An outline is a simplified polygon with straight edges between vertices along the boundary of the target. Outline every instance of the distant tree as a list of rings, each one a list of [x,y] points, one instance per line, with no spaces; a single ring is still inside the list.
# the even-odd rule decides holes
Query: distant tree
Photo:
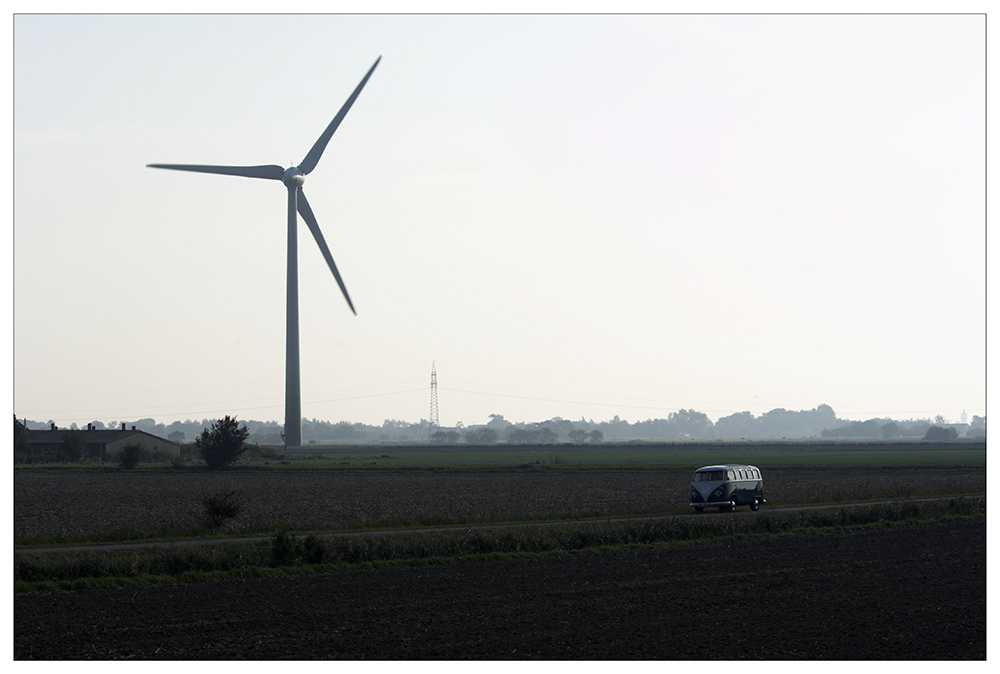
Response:
[[[119,453],[118,458],[119,464],[123,469],[130,470],[135,468],[143,457],[145,453],[143,445],[139,443],[134,443],[123,446]]]
[[[340,441],[360,439],[359,430],[358,425],[347,421],[341,421],[324,430],[330,440]],[[305,427],[313,424],[304,424],[304,428],[303,433],[306,433]]]
[[[970,424],[970,427],[966,434],[969,438],[982,438],[986,437],[986,417],[982,416],[974,415]]]
[[[904,437],[917,438],[922,438],[932,425],[930,420],[909,420],[904,422],[900,422],[900,435]]]
[[[750,411],[739,412],[728,416],[719,418],[715,424],[716,436],[720,438],[752,438],[757,436],[758,426],[756,419]]]
[[[832,438],[859,438],[863,437],[872,438],[884,437],[883,424],[877,419],[870,419],[862,422],[858,421],[852,422],[834,429],[826,429],[822,431],[822,436]]]
[[[617,414],[609,421],[603,421],[599,424],[604,435],[612,440],[619,440],[628,438],[630,434],[631,430],[629,423],[625,420],[621,419]]]
[[[586,442],[595,443],[603,442],[603,434],[600,430],[595,429],[589,432],[581,429],[574,429],[567,434],[570,440],[576,444],[582,444]]]
[[[504,419],[503,415],[499,414],[489,414],[490,420],[487,424],[487,427],[497,430],[499,432],[511,426],[511,423]]]
[[[249,434],[248,428],[244,425],[240,425],[235,418],[227,415],[222,419],[218,420],[212,424],[211,428],[204,429],[202,433],[194,442],[200,456],[206,463],[208,467],[213,470],[226,468],[239,459],[246,450],[245,442]]]
[[[945,428],[938,426],[932,426],[927,431],[924,437],[924,440],[933,440],[937,441],[946,440],[955,440],[958,436],[957,430],[953,427]]]
[[[557,440],[561,437],[566,436],[568,437],[568,433],[574,429],[574,425],[571,421],[558,417],[553,417],[553,418],[538,425],[551,429],[555,435]]]
[[[947,423],[944,417],[942,417],[944,416],[939,414],[934,417],[934,423],[937,425],[943,425]]]
[[[76,462],[82,460],[86,447],[82,436],[79,431],[70,430],[63,433],[63,440],[61,450],[61,456],[64,461],[71,462]]]
[[[170,433],[166,438],[171,441],[179,444],[183,442],[185,438],[185,433],[182,431],[175,431]]]
[[[495,444],[499,438],[496,429],[485,427],[466,430],[465,439],[467,443],[481,445]]]
[[[555,442],[557,438],[556,434],[551,428],[545,427],[539,427],[525,428],[513,427],[508,430],[507,438],[507,442],[511,444],[551,444]]]
[[[677,412],[670,412],[667,421],[670,428],[670,437],[681,437],[704,438],[712,437],[714,425],[706,414],[692,410],[681,409]]]
[[[457,431],[451,430],[438,430],[431,435],[431,440],[438,443],[452,443],[457,442],[461,435]]]
[[[882,437],[888,439],[898,437],[899,433],[899,425],[895,422],[889,422],[886,423],[881,426]]]

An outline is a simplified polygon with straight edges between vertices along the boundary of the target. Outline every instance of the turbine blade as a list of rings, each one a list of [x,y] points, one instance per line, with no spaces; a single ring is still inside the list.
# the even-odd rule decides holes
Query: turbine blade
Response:
[[[381,56],[379,56],[343,106],[311,149],[298,168],[305,174],[309,174],[316,166],[333,134],[337,129],[358,96],[380,61]]]
[[[302,189],[298,188],[296,203],[299,214],[303,217],[324,257],[340,288],[352,312],[357,315],[343,281],[338,271],[328,247],[320,230],[317,222]]]
[[[147,164],[146,167],[208,173],[230,175],[278,180],[282,179],[285,169],[276,165],[246,166],[222,166],[175,164]]]

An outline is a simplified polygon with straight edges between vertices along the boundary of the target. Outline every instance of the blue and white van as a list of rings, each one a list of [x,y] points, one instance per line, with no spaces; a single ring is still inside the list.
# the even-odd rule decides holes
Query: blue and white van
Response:
[[[706,507],[718,507],[720,511],[734,511],[738,505],[749,505],[752,511],[757,511],[764,502],[762,477],[758,468],[752,465],[735,464],[704,466],[695,472],[691,485],[691,505],[698,514]]]

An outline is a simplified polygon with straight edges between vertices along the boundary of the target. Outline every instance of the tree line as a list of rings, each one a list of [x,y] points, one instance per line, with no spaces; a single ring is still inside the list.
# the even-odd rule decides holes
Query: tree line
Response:
[[[588,444],[607,441],[694,439],[709,440],[833,438],[920,439],[985,438],[986,417],[974,416],[969,424],[949,424],[940,416],[932,419],[902,420],[880,418],[858,421],[838,419],[831,406],[823,404],[813,409],[796,411],[779,408],[756,416],[749,412],[733,413],[714,422],[704,413],[683,408],[665,417],[629,422],[616,416],[610,420],[596,422],[582,418],[574,422],[557,417],[542,422],[510,422],[500,414],[491,414],[488,423],[466,426],[460,423],[453,427],[437,427],[424,420],[413,422],[387,419],[380,426],[346,421],[334,422],[303,418],[302,435],[304,444],[371,443],[464,443],[480,445],[497,443],[520,444],[550,444],[559,443]],[[177,421],[167,424],[157,423],[152,417],[133,421],[89,422],[97,430],[120,428],[122,423],[181,444],[193,442],[217,420],[212,419]],[[248,443],[260,445],[283,445],[282,426],[278,421],[245,421]],[[24,422],[29,429],[47,429],[52,423],[29,421]]]

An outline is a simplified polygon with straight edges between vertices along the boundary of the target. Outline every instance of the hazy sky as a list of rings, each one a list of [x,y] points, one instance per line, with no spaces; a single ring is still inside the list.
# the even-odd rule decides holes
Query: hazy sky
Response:
[[[146,163],[298,164],[378,55],[382,61],[304,187],[359,314],[353,317],[303,222],[299,226],[302,395],[304,417],[370,423],[429,418],[431,361],[436,361],[441,424],[484,424],[495,413],[514,421],[664,418],[681,407],[719,416],[831,405],[842,419],[917,418],[986,414],[985,19],[982,15],[611,15],[19,16],[14,19],[13,337],[14,413],[65,425],[153,418],[161,422],[222,416],[283,421],[286,193],[278,182],[148,169]]]

